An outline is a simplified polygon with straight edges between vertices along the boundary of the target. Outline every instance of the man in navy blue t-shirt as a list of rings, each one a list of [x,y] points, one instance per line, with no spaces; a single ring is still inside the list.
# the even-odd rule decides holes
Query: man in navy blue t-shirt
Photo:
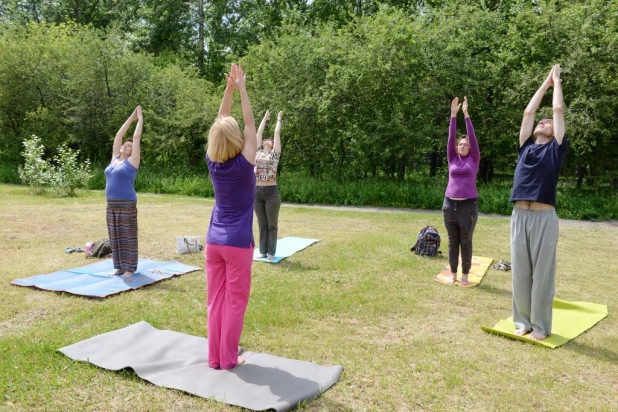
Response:
[[[552,320],[552,308],[555,291],[556,253],[558,237],[558,219],[555,211],[556,193],[559,171],[568,148],[563,111],[563,96],[560,75],[560,65],[554,65],[542,85],[533,96],[525,111],[520,131],[519,154],[510,201],[515,203],[511,219],[511,253],[513,276],[513,320],[516,327],[515,334],[523,336],[529,333],[532,340],[542,340],[551,334]],[[553,86],[553,117],[541,120],[534,129],[534,116],[547,90]]]

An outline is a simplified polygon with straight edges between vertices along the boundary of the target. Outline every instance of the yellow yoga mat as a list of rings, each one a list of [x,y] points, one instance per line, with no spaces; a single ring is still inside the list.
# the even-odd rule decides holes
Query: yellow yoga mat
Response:
[[[542,341],[534,341],[527,336],[519,336],[512,333],[516,328],[511,317],[501,320],[492,327],[481,326],[482,330],[518,340],[551,348],[555,348],[562,345],[591,328],[607,316],[608,312],[606,305],[584,302],[572,302],[555,298],[553,304],[552,334]]]
[[[468,278],[469,283],[467,287],[471,287],[478,286],[493,261],[493,258],[473,256],[472,259],[471,267]],[[452,285],[459,285],[462,274],[461,262],[460,260],[458,270],[458,279],[455,283],[451,283],[451,273],[450,268],[445,268],[436,276],[435,280],[441,283]]]

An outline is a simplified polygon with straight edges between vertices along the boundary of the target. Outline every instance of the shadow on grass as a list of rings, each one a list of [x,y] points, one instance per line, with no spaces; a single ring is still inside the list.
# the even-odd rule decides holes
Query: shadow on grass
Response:
[[[157,385],[144,378],[140,377],[132,367],[127,367],[117,370],[111,370],[103,368],[88,362],[86,365],[97,370],[103,369],[107,372],[115,374],[118,377],[127,381],[138,382],[151,386],[156,386],[165,390],[193,398],[198,399],[205,399],[214,406],[226,405],[240,411],[250,410],[227,403],[224,401],[218,401],[214,397],[209,398],[179,389],[169,388],[162,385]],[[303,400],[293,406],[291,410],[297,411],[301,411],[307,408],[320,408],[325,410],[342,412],[352,411],[353,409],[341,403],[326,399],[322,396],[325,392],[312,398]],[[274,383],[276,387],[273,393],[277,393],[276,389],[284,388],[287,386],[294,386],[294,382],[303,381],[307,381],[307,379],[297,378],[290,374],[279,369],[256,367],[258,366],[249,364],[242,369],[234,370],[230,372],[237,374],[250,371],[250,367],[271,370],[270,380]],[[253,383],[260,386],[264,380],[268,381],[268,375],[265,379],[262,373],[254,374],[254,376],[260,376],[259,380]],[[84,362],[75,360],[68,358],[74,364],[84,364]],[[63,358],[67,359],[67,357],[58,351],[54,353]],[[240,377],[240,379],[251,382],[244,377]],[[283,378],[277,376],[284,374]]]
[[[286,259],[276,264],[283,268],[287,271],[289,272],[293,271],[306,272],[318,270],[319,268],[308,266],[305,265],[299,262],[291,261]]]
[[[322,398],[313,399],[307,400],[300,403],[292,410],[297,411],[302,411],[306,408],[317,409],[336,412],[344,412],[353,411],[354,409],[350,407],[339,402],[332,401]]]
[[[496,295],[512,297],[512,291],[495,287],[484,283],[482,283],[478,286],[478,290],[484,292],[488,292]]]
[[[618,353],[606,347],[602,347],[581,343],[574,339],[566,344],[565,347],[566,350],[571,350],[580,354],[613,364],[618,364]]]
[[[160,289],[168,291],[176,291],[174,292],[184,291],[178,286],[181,286],[173,282],[165,282],[176,278],[178,277],[173,277],[171,278],[163,279],[157,282],[156,282],[142,286],[134,290],[138,290],[140,289],[145,290],[149,290],[152,288],[156,289]],[[126,292],[134,291],[130,290]]]

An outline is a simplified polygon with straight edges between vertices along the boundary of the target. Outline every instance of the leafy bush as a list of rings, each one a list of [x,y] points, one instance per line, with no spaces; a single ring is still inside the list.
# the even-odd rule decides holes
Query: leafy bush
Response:
[[[25,161],[23,167],[18,165],[18,171],[22,183],[30,187],[32,193],[37,194],[45,193],[47,187],[52,187],[59,195],[68,196],[75,196],[75,190],[80,187],[86,187],[91,177],[90,168],[90,161],[86,160],[83,164],[78,162],[79,151],[75,151],[69,148],[64,144],[59,147],[58,152],[54,157],[55,165],[43,159],[45,149],[37,136],[33,135],[32,138],[24,141],[24,148],[22,155]]]
[[[58,148],[58,153],[54,158],[56,166],[52,168],[53,172],[52,174],[51,185],[58,194],[62,196],[75,196],[75,189],[82,187],[87,187],[88,183],[92,176],[90,169],[90,162],[87,158],[82,164],[78,162],[79,151],[75,151],[63,144]]]
[[[33,135],[30,139],[23,141],[24,149],[22,155],[25,161],[23,166],[18,167],[19,176],[23,184],[29,186],[33,194],[42,194],[51,184],[53,173],[53,168],[48,162],[43,159],[44,147],[37,136]]]

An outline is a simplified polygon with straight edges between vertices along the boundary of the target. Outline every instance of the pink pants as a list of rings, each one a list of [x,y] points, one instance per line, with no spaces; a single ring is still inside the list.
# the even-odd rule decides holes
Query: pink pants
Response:
[[[208,352],[209,366],[213,368],[230,369],[236,366],[237,362],[239,343],[244,323],[244,317],[248,302],[251,282],[251,270],[254,251],[252,247],[244,248],[207,244],[205,252],[208,296],[207,300],[208,314]]]

